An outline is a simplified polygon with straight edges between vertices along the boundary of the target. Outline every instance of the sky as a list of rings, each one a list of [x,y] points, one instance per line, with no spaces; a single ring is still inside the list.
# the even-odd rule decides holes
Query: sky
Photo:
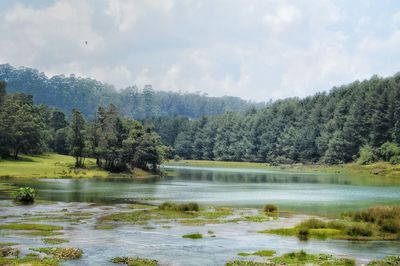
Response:
[[[270,0],[78,0],[23,0],[0,0],[0,63],[8,63],[16,67],[22,66],[35,68],[50,76],[61,74],[88,77],[112,84],[118,89],[136,85],[140,88],[149,83],[157,90],[206,93],[211,96],[231,95],[254,101],[265,101],[291,97],[305,97],[320,91],[329,91],[332,87],[369,78],[375,74],[379,76],[390,76],[400,71],[400,1],[396,0],[340,0],[336,1],[314,0],[278,1]]]

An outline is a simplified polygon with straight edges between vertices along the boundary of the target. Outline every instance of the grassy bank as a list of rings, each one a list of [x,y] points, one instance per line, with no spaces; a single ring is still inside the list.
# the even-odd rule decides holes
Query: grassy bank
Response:
[[[270,171],[282,171],[316,173],[320,173],[343,174],[377,176],[391,178],[400,177],[400,165],[395,165],[385,162],[379,162],[368,165],[360,165],[355,163],[340,165],[323,165],[319,164],[311,165],[298,164],[284,165],[279,165],[275,166],[265,163],[243,162],[217,161],[201,160],[182,160],[178,161],[169,161],[164,164],[168,165],[181,166],[201,167],[224,168],[242,168],[263,170]]]
[[[75,159],[71,156],[56,154],[45,154],[47,155],[31,156],[22,155],[19,160],[8,159],[6,160],[0,160],[0,177],[34,178],[79,178],[108,177],[118,176],[135,177],[150,177],[152,174],[139,169],[135,170],[133,174],[112,174],[102,169],[97,167],[94,159],[89,158],[85,160],[85,169],[73,169]]]

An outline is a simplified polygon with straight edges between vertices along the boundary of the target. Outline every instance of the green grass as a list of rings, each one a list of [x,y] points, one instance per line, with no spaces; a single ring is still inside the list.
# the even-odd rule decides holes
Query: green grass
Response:
[[[303,251],[299,251],[285,254],[281,256],[272,258],[265,262],[243,261],[237,260],[226,263],[226,266],[280,266],[282,265],[291,266],[312,265],[329,266],[333,265],[338,266],[351,266],[355,265],[355,261],[351,259],[340,259],[336,258],[331,255],[323,254],[318,254],[316,255],[312,254],[308,254]]]
[[[99,224],[101,225],[96,225],[95,228],[97,230],[111,230],[115,228],[116,226],[112,224]]]
[[[18,245],[17,243],[7,242],[0,242],[0,247],[4,247]]]
[[[241,252],[237,254],[240,256],[257,256],[266,257],[270,257],[276,254],[276,252],[272,250],[262,250],[258,251],[251,253]]]
[[[34,156],[22,155],[19,160],[10,159],[4,160],[0,160],[0,177],[34,178],[82,178],[105,177],[111,177],[116,176],[100,168],[96,167],[95,159],[89,158],[85,160],[85,169],[77,169],[73,168],[75,159],[71,156],[56,154],[45,154],[47,155]],[[133,174],[118,174],[117,176],[138,177],[148,177],[154,175],[150,173],[139,169],[134,169]]]
[[[68,243],[70,241],[65,239],[59,238],[45,238],[41,240],[46,244],[52,244],[52,245],[64,243]]]
[[[400,265],[400,256],[389,256],[385,258],[386,259],[372,261],[367,264],[367,266],[387,266],[394,265],[392,266]]]
[[[27,257],[19,258],[0,258],[0,265],[15,266],[13,265],[40,266],[56,266],[60,265],[58,260],[51,258],[41,258],[30,256],[25,256]]]
[[[82,257],[83,252],[81,249],[70,247],[45,247],[41,248],[31,248],[31,250],[53,256],[55,258],[61,260],[69,260],[78,259]]]
[[[187,234],[182,236],[183,238],[196,239],[202,239],[203,237],[203,235],[199,233],[193,233],[191,234]]]
[[[111,222],[125,222],[135,224],[146,224],[150,220],[175,220],[180,223],[184,225],[201,225],[215,223],[221,223],[228,216],[233,214],[233,210],[230,208],[215,208],[199,209],[199,211],[186,211],[180,210],[180,205],[177,207],[165,208],[165,205],[159,205],[164,207],[159,208],[139,209],[129,212],[118,212],[107,215],[100,218],[100,221],[104,223]],[[186,204],[181,205],[186,207]]]
[[[331,255],[321,254],[316,255],[312,254],[308,254],[303,251],[294,252],[282,255],[283,256],[277,257],[272,259],[273,262],[279,265],[309,265],[311,264],[325,266],[331,265],[340,266],[350,266],[355,265],[355,261],[351,259],[337,259]]]
[[[14,223],[9,223],[5,224],[0,224],[0,229],[13,230],[26,230],[45,231],[49,231],[62,230],[63,228],[64,227],[54,225],[42,224],[32,224]]]
[[[118,264],[124,264],[128,266],[157,266],[158,264],[157,260],[154,260],[145,258],[141,258],[135,257],[136,258],[122,257],[116,257],[111,260],[111,262]]]
[[[292,228],[284,228],[261,231],[261,233],[268,233],[289,236],[296,236],[303,240],[310,238],[326,239],[327,238],[333,239],[356,240],[400,240],[400,207],[375,206],[362,211],[343,214],[342,219],[328,222],[320,220],[314,218],[306,220]]]
[[[266,163],[244,162],[217,161],[203,160],[186,160],[174,161],[170,160],[164,164],[169,165],[203,167],[230,168],[244,168],[265,170],[272,171],[283,171],[296,172],[319,173],[344,174],[357,175],[361,177],[370,176],[377,176],[391,178],[398,178],[400,175],[400,165],[393,165],[387,162],[379,162],[368,165],[361,165],[354,163],[339,165],[309,165],[297,164],[273,166]],[[384,180],[380,180],[381,184]],[[391,182],[391,179],[386,181]]]

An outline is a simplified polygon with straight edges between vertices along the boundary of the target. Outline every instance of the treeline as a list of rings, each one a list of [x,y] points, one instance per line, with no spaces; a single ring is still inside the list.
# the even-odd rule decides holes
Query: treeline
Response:
[[[73,155],[76,160],[75,167],[83,167],[86,156],[96,158],[97,165],[111,172],[121,172],[137,167],[142,169],[156,171],[168,149],[162,144],[160,137],[154,131],[151,125],[147,126],[135,120],[121,117],[116,107],[111,104],[107,108],[101,107],[97,108],[96,118],[86,121],[82,113],[74,108],[68,121],[65,114],[61,110],[42,105],[34,105],[32,96],[20,93],[6,94],[6,82],[0,81],[0,156],[5,157],[13,156],[17,160],[20,153],[39,154],[48,151]]]
[[[96,115],[96,110],[98,106],[107,106],[114,103],[123,116],[140,119],[163,116],[183,116],[193,118],[204,116],[216,115],[231,111],[238,112],[243,112],[252,107],[260,108],[266,105],[262,103],[254,103],[243,100],[237,97],[211,97],[194,93],[183,93],[156,91],[149,85],[140,90],[135,86],[118,91],[113,86],[88,78],[82,78],[72,75],[68,77],[61,75],[50,78],[37,70],[29,68],[15,68],[7,64],[0,65],[0,80],[4,80],[8,83],[8,92],[21,92],[33,96],[35,104],[45,104],[49,106],[58,108],[64,112],[69,114],[73,109],[78,109],[88,118],[93,119]]]
[[[165,144],[172,146],[177,157],[188,159],[266,162],[275,163],[315,163],[319,162],[333,164],[352,162],[360,157],[360,151],[363,156],[362,161],[369,162],[380,159],[396,162],[400,162],[400,78],[400,74],[389,78],[379,78],[375,76],[368,80],[334,88],[328,93],[319,93],[313,96],[302,99],[295,98],[276,101],[271,105],[261,110],[252,109],[243,114],[230,112],[219,116],[211,117],[204,117],[194,120],[181,117],[153,119],[156,129]]]

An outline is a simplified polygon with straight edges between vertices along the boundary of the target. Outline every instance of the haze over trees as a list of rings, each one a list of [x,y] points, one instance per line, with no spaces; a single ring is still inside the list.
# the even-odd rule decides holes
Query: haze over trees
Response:
[[[114,105],[110,105],[106,108],[99,107],[95,119],[86,120],[79,110],[74,109],[68,122],[65,114],[58,109],[48,107],[44,105],[34,105],[32,96],[21,93],[6,94],[6,82],[0,81],[0,156],[5,158],[11,156],[18,160],[19,153],[38,154],[49,151],[64,154],[69,154],[75,157],[75,167],[84,167],[85,158],[90,157],[96,158],[97,165],[111,172],[120,172],[136,168],[136,167],[147,170],[158,171],[158,167],[168,150],[162,143],[160,138],[154,131],[151,126],[144,126],[138,121],[120,116],[117,109]]]
[[[19,92],[32,95],[35,104],[45,104],[51,107],[55,107],[68,114],[74,109],[80,110],[85,117],[91,119],[95,117],[98,106],[107,106],[111,104],[115,105],[118,109],[121,115],[137,119],[142,119],[151,117],[168,116],[183,116],[192,118],[196,118],[205,115],[215,115],[230,111],[239,112],[243,112],[252,107],[264,107],[265,103],[254,103],[243,100],[237,97],[223,96],[225,97],[211,97],[194,93],[181,93],[160,91],[156,91],[152,89],[151,85],[147,85],[141,90],[135,86],[129,87],[118,91],[111,85],[102,83],[96,80],[88,78],[81,78],[74,75],[68,76],[60,75],[49,78],[44,74],[35,69],[29,68],[15,68],[7,64],[0,65],[0,79],[7,82],[9,92]]]
[[[230,112],[214,117],[204,117],[194,120],[181,117],[152,119],[157,131],[166,145],[173,146],[175,154],[181,158],[191,159],[267,162],[274,163],[315,163],[319,162],[331,164],[347,163],[358,159],[361,154],[360,163],[366,163],[381,159],[396,163],[400,163],[400,74],[387,78],[380,78],[375,76],[368,80],[334,88],[328,93],[321,93],[302,99],[295,98],[276,101],[272,105],[260,110],[252,109],[243,114]]]

